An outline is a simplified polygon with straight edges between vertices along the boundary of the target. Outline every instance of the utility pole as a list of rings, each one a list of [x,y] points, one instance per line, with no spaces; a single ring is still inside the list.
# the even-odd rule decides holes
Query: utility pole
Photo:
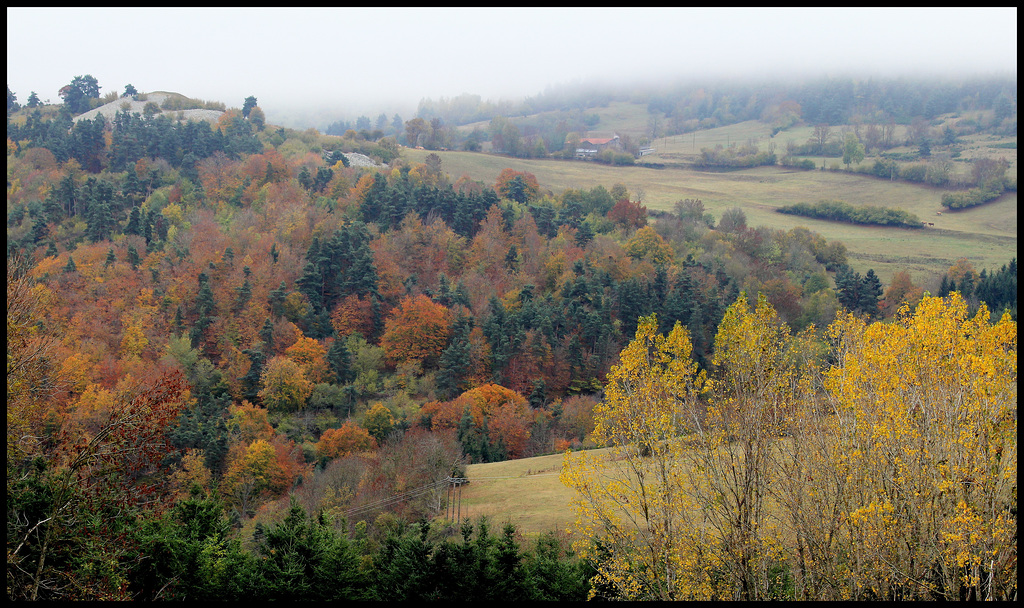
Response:
[[[448,503],[446,506],[446,519],[457,523],[461,522],[461,500],[462,486],[469,482],[467,478],[456,478],[448,477],[446,480],[448,484]]]

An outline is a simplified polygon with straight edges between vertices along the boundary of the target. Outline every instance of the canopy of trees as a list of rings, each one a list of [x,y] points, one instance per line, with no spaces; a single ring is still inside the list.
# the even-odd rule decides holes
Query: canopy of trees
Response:
[[[863,275],[849,267],[844,245],[802,228],[779,230],[750,226],[742,209],[726,211],[718,225],[698,200],[680,201],[671,213],[649,209],[621,183],[546,192],[529,172],[505,169],[493,184],[444,174],[438,155],[419,165],[403,159],[395,136],[446,148],[454,134],[440,115],[376,120],[391,136],[323,135],[266,126],[253,96],[214,123],[177,121],[168,111],[74,120],[71,105],[92,104],[95,81],[81,76],[65,92],[65,108],[20,108],[9,90],[8,151],[8,595],[18,599],[323,598],[470,598],[579,599],[593,589],[594,597],[725,598],[1005,597],[1011,580],[1006,542],[1015,429],[1016,264],[977,272],[965,259],[943,276],[938,301],[902,274],[885,287],[871,269]],[[609,515],[600,537],[528,545],[477,527],[407,527],[410,521],[437,519],[449,500],[442,480],[461,476],[467,464],[594,447],[613,444],[634,468],[627,482],[597,487],[585,473],[607,465],[587,460],[566,474],[596,511],[628,495],[630,526]],[[581,113],[545,130],[498,119],[481,139],[528,156],[594,123]],[[731,120],[764,105],[758,96],[743,97],[751,108],[692,90],[666,121]],[[346,165],[336,152],[370,152],[381,166]],[[978,184],[1007,185],[999,166],[979,169]],[[767,115],[784,122],[801,109],[776,99]],[[848,110],[799,104],[822,120]],[[866,430],[899,413],[900,429]],[[946,411],[953,401],[963,403],[969,422]],[[852,462],[868,473],[844,484]],[[901,367],[885,357],[918,352]],[[982,106],[994,95],[966,87]],[[537,109],[554,102],[545,95],[529,102]],[[793,485],[809,476],[829,483]],[[668,466],[683,458],[697,468]]]

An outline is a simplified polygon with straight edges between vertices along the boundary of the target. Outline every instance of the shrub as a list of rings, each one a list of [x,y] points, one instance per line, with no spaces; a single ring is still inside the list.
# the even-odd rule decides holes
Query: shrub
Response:
[[[927,174],[927,165],[923,164],[914,164],[903,167],[899,172],[899,177],[904,180],[916,182],[924,182]]]
[[[816,169],[816,164],[814,160],[810,159],[799,159],[787,156],[780,159],[780,165],[803,170],[812,170]]]
[[[1000,196],[1003,192],[997,192],[982,188],[973,188],[965,191],[952,193],[943,193],[941,200],[941,204],[948,209],[955,210],[976,206],[991,201]]]
[[[923,224],[917,216],[903,210],[874,206],[855,207],[842,201],[832,200],[824,200],[814,204],[802,203],[778,208],[777,212],[833,221],[840,221],[858,224],[920,228]]]

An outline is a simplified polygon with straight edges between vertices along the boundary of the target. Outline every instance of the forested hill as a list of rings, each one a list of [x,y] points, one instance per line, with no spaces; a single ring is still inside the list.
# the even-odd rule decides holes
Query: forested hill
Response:
[[[684,327],[695,367],[714,374],[719,325],[736,303],[767,303],[780,332],[804,336],[826,352],[825,329],[846,310],[871,323],[921,302],[924,290],[902,274],[885,287],[872,270],[862,276],[848,267],[845,246],[805,228],[779,229],[751,226],[738,207],[714,217],[696,197],[679,200],[671,211],[653,212],[622,183],[584,184],[558,192],[544,191],[530,172],[507,167],[492,184],[447,174],[437,153],[410,164],[395,136],[325,135],[270,126],[253,96],[239,109],[184,98],[127,91],[111,119],[100,112],[93,79],[75,78],[61,107],[8,104],[8,596],[20,599],[142,599],[200,597],[319,597],[308,581],[333,581],[325,572],[346,572],[357,578],[329,596],[379,600],[391,581],[361,578],[402,551],[438,547],[431,560],[456,546],[402,523],[439,517],[446,503],[437,481],[463,477],[464,465],[595,446],[595,419],[619,355],[644,326],[663,334]],[[564,580],[564,594],[586,594],[590,570],[554,538],[523,554],[511,530],[499,539],[470,525],[459,549],[489,564],[520,562],[542,583],[522,584],[522,568],[506,573],[525,599],[567,599],[550,581]],[[962,292],[972,313],[986,303],[1015,313],[1016,263],[979,273],[965,260],[944,276],[943,289]],[[319,564],[304,575],[273,557],[286,546],[318,547]],[[221,112],[215,120],[189,120],[191,110]],[[409,598],[452,592],[409,588]],[[379,167],[349,161],[356,153],[373,158]],[[381,572],[409,581],[397,568]]]

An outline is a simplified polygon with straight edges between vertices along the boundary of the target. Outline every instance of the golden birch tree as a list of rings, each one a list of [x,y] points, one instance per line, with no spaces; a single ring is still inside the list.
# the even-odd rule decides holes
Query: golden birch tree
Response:
[[[794,337],[763,294],[759,294],[754,309],[750,308],[746,295],[742,293],[726,311],[715,338],[712,379],[707,388],[707,413],[694,449],[688,453],[693,462],[690,486],[708,526],[713,532],[730,598],[746,600],[780,599],[783,593],[781,528],[777,516],[781,506],[778,500],[781,462],[780,448],[786,444],[797,403],[809,390],[809,369],[814,363],[812,329]]]
[[[879,598],[1008,599],[1016,597],[1016,508],[1017,408],[1016,323],[1007,315],[993,325],[984,305],[971,317],[966,302],[956,292],[946,299],[925,296],[913,312],[905,305],[893,322],[868,324],[847,315],[829,328],[838,346],[839,364],[827,373],[826,387],[833,402],[845,450],[838,465],[846,474],[849,491],[844,515],[846,530],[840,549],[849,555],[847,590],[851,597]]]
[[[576,515],[574,548],[582,558],[594,560],[597,569],[592,595],[608,594],[623,599],[695,599],[713,596],[712,568],[702,531],[691,519],[695,506],[686,491],[685,472],[679,465],[697,405],[697,395],[704,380],[691,358],[692,346],[686,329],[678,323],[667,336],[658,334],[656,316],[641,318],[634,340],[621,352],[619,363],[610,370],[604,403],[595,407],[595,440],[609,447],[603,454],[567,453],[561,476],[563,483],[577,491],[572,503]]]

